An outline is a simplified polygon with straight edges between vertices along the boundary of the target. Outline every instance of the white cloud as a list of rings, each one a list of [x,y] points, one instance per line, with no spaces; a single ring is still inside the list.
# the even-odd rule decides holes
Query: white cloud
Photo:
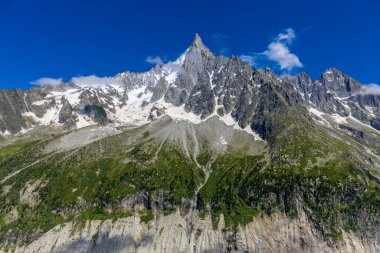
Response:
[[[380,95],[380,85],[378,84],[372,83],[367,85],[366,85],[362,88],[365,88],[359,93],[362,94],[367,94],[376,95]]]
[[[296,67],[304,67],[300,60],[298,56],[291,52],[290,53],[289,46],[292,44],[296,37],[295,31],[291,28],[287,28],[284,33],[279,33],[274,39],[266,48],[268,49],[261,53],[253,53],[245,55],[241,55],[240,57],[243,61],[253,65],[268,66],[268,60],[274,62],[279,66],[281,70],[286,70],[289,72]]]
[[[63,84],[63,80],[62,78],[54,79],[56,78],[42,77],[44,78],[40,78],[32,82],[29,83],[31,84],[41,86],[54,86],[58,85]]]
[[[277,35],[277,41],[283,41],[289,44],[291,44],[294,40],[296,36],[295,35],[295,31],[291,28],[285,29],[286,33],[281,33]]]
[[[163,65],[164,62],[163,61],[161,58],[162,57],[157,56],[153,57],[152,56],[148,56],[145,61],[151,64],[159,65]]]
[[[287,45],[284,43],[280,41],[276,41],[269,44],[267,50],[262,53],[268,58],[268,59],[277,63],[280,67],[280,69],[286,69],[289,71],[296,67],[303,67],[303,65],[300,61],[297,55],[291,53]]]
[[[293,42],[296,37],[295,32],[292,28],[285,29],[285,33],[281,33],[277,35],[276,39],[268,45],[267,50],[262,53],[268,58],[268,59],[277,63],[280,67],[280,69],[285,69],[289,71],[296,67],[303,67],[303,65],[299,59],[298,56],[290,52],[289,47]]]
[[[240,58],[243,62],[250,64],[252,66],[254,66],[255,62],[254,59],[255,61],[255,57],[251,55],[241,55]]]
[[[95,75],[92,75],[88,76],[72,77],[71,82],[80,87],[94,87],[103,88],[107,86],[119,87],[123,85],[123,83],[120,79],[113,77],[99,77]]]

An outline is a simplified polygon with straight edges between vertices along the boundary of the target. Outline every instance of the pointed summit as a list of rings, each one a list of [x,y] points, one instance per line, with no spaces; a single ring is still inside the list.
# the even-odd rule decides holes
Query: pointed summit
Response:
[[[206,47],[203,43],[201,38],[197,32],[194,37],[193,41],[189,48],[185,51],[185,53],[180,56],[175,62],[179,64],[184,64],[186,60],[189,60],[193,62],[198,62],[198,63],[209,58],[213,58],[215,57],[208,47]]]
[[[205,48],[204,44],[203,43],[201,38],[198,33],[196,33],[193,41],[191,46],[194,47],[201,48]]]
[[[329,91],[334,92],[337,96],[342,97],[347,97],[361,90],[362,89],[362,85],[358,82],[336,68],[332,67],[330,67],[322,74],[319,80]]]
[[[202,56],[203,57],[214,57],[213,53],[204,45],[201,38],[198,33],[196,33],[193,41],[190,47],[189,46],[189,51],[192,52],[199,52]]]

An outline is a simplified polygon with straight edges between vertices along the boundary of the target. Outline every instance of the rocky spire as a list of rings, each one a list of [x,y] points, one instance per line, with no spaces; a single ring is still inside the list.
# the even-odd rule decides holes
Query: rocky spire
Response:
[[[192,43],[191,46],[192,47],[201,48],[205,48],[204,44],[203,43],[201,38],[198,33],[196,33]]]
[[[196,33],[192,43],[189,47],[175,62],[176,63],[183,65],[186,61],[190,60],[191,62],[195,62],[200,63],[200,66],[203,60],[207,60],[209,58],[213,58],[215,57],[211,51],[204,45],[201,38],[198,33]]]
[[[214,57],[213,53],[204,45],[201,38],[198,33],[196,33],[193,41],[190,47],[189,48],[189,52],[199,52],[202,56],[203,57]]]

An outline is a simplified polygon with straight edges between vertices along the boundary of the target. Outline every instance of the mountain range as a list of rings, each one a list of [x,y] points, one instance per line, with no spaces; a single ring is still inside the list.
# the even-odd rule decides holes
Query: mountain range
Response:
[[[157,66],[147,72],[140,73],[124,72],[109,78],[77,78],[65,84],[34,87],[28,90],[0,90],[0,217],[0,251],[7,252],[380,252],[380,95],[371,93],[367,87],[335,68],[329,68],[315,81],[304,72],[296,76],[278,75],[270,69],[254,68],[237,57],[215,56],[202,42],[197,33],[192,44],[176,61]]]

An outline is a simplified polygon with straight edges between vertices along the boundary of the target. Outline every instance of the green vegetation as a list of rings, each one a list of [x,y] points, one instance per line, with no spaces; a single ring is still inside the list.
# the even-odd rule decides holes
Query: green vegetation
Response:
[[[197,167],[195,163],[176,147],[165,144],[158,151],[158,145],[151,141],[146,142],[141,139],[137,142],[131,142],[131,138],[136,135],[136,130],[125,132],[125,133],[100,140],[78,150],[64,152],[53,154],[49,159],[43,160],[31,166],[6,182],[5,186],[12,186],[11,191],[5,195],[0,195],[0,216],[4,216],[10,211],[7,207],[16,206],[19,214],[19,219],[9,224],[0,227],[0,237],[11,238],[22,234],[27,242],[29,237],[39,229],[46,231],[58,224],[70,221],[79,222],[95,219],[103,220],[108,219],[115,219],[132,215],[130,211],[124,209],[121,203],[124,198],[130,196],[138,196],[145,191],[149,205],[162,205],[164,213],[170,213],[180,204],[182,198],[192,198],[197,188],[204,179],[203,171]],[[20,190],[24,188],[27,182],[33,182],[38,179],[46,183],[36,190],[40,200],[36,208],[20,202]],[[32,152],[28,142],[18,153],[19,159],[25,159]],[[147,223],[154,217],[151,210],[145,209],[140,213],[142,221]],[[44,142],[33,143],[33,149],[37,151],[43,149]],[[156,203],[159,192],[162,192],[162,203]],[[2,164],[12,161],[12,156]]]
[[[154,216],[152,210],[146,209],[141,209],[143,210],[139,210],[138,212],[140,216],[142,222],[147,223],[145,224],[149,223],[149,221],[153,220]]]
[[[197,162],[202,166],[206,166],[211,160],[213,154],[212,154],[211,150],[207,149],[205,149],[198,155],[197,160]]]
[[[116,210],[112,210],[112,212],[108,212],[101,208],[92,207],[85,210],[80,216],[76,217],[76,221],[97,220],[103,220],[112,219],[114,220],[120,218],[129,217],[133,214],[129,211],[117,209]]]
[[[44,140],[37,138],[22,138],[24,139],[17,140],[7,145],[0,147],[0,178],[4,177],[8,174],[20,168],[26,164],[28,164],[38,159],[39,155],[41,158],[42,156],[39,152],[42,145],[41,145]]]
[[[343,238],[342,235],[342,231],[340,229],[336,230],[337,229],[331,229],[331,232],[327,233],[326,236],[334,240],[341,240]]]
[[[227,154],[218,158],[212,165],[212,172],[208,181],[200,193],[200,201],[204,209],[209,204],[211,208],[210,212],[214,226],[217,226],[219,215],[224,214],[226,225],[236,229],[239,224],[244,225],[250,222],[260,211],[269,215],[276,211],[285,212],[289,217],[298,217],[297,201],[303,201],[306,212],[315,225],[327,237],[334,239],[342,238],[340,228],[355,230],[368,229],[372,224],[368,224],[357,219],[356,212],[368,212],[369,217],[374,210],[380,216],[380,197],[379,184],[373,181],[368,181],[364,172],[354,161],[332,161],[320,166],[309,168],[271,164],[267,164],[264,158],[259,156],[249,156],[241,152],[234,154]]]
[[[206,208],[208,202],[211,206],[211,215],[213,219],[213,225],[216,229],[218,222],[219,216],[222,212],[225,217],[226,226],[236,229],[239,224],[243,225],[249,223],[258,212],[256,208],[251,206],[248,202],[246,202],[242,194],[244,189],[244,180],[250,171],[252,165],[255,169],[264,166],[260,160],[264,157],[254,157],[245,155],[242,151],[239,153],[231,154],[220,157],[212,164],[212,172],[205,186],[201,189],[200,198],[203,208]]]

